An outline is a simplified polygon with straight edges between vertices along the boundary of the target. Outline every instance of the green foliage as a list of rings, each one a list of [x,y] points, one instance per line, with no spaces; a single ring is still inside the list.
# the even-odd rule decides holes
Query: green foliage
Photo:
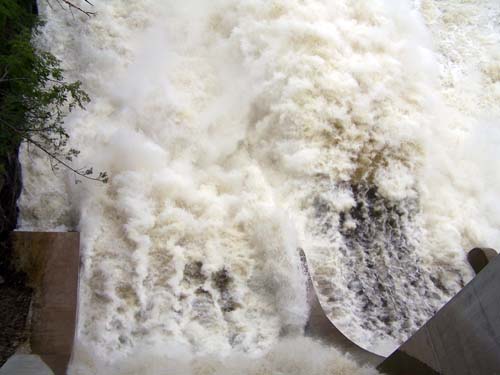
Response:
[[[2,41],[9,38],[9,36],[20,31],[24,28],[31,28],[36,19],[35,15],[31,11],[34,2],[27,0],[0,0],[0,34]],[[3,52],[5,45],[0,46],[1,52]]]
[[[75,108],[82,108],[91,100],[82,88],[79,81],[69,83],[64,81],[63,72],[58,61],[52,54],[36,49],[32,43],[32,37],[37,35],[39,25],[29,10],[29,3],[21,0],[0,0],[0,111],[0,155],[10,152],[22,142],[27,142],[45,152],[50,158],[53,168],[63,165],[83,177],[106,182],[108,177],[104,171],[95,176],[92,169],[75,169],[70,164],[80,151],[68,147],[68,135],[63,126],[64,117]]]

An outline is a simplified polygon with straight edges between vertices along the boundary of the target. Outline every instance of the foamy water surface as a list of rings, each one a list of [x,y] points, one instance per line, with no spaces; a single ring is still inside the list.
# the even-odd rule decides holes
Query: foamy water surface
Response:
[[[472,246],[500,246],[500,175],[496,164],[500,141],[500,7],[496,0],[457,1],[413,1],[227,0],[141,1],[105,0],[95,2],[96,16],[89,18],[39,4],[47,22],[38,43],[61,59],[69,79],[80,79],[92,99],[86,111],[73,112],[65,120],[72,146],[81,150],[79,165],[107,171],[111,180],[105,185],[87,181],[75,182],[75,176],[64,170],[54,175],[42,154],[23,155],[24,190],[19,202],[22,229],[76,229],[81,232],[82,258],[77,343],[70,372],[108,374],[162,373],[183,374],[369,374],[376,370],[359,367],[352,357],[302,336],[309,310],[298,248],[306,252],[324,309],[333,322],[356,343],[381,355],[388,355],[473,277],[464,255]]]

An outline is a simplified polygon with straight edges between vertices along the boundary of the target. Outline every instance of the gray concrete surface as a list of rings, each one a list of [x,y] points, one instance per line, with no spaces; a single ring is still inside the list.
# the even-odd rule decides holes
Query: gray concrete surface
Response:
[[[6,363],[0,368],[0,375],[54,375],[51,369],[43,362],[41,358],[37,355],[19,354],[21,355],[14,355],[8,359]]]
[[[402,375],[428,374],[463,375],[500,375],[500,257],[496,255],[486,267],[432,318],[396,351],[379,366],[379,370],[387,374]]]
[[[305,330],[305,335],[319,339],[326,344],[332,345],[344,352],[350,353],[360,364],[368,364],[372,366],[376,366],[382,362],[384,358],[361,347],[356,344],[340,331],[327,316],[324,311],[318,298],[314,284],[310,275],[306,257],[302,249],[300,253],[303,265],[308,276],[308,296],[309,304],[311,309],[309,318]]]

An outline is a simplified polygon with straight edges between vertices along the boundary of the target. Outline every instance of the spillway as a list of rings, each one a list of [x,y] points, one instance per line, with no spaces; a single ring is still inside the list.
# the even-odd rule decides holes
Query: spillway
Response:
[[[109,172],[107,185],[79,179],[64,169],[54,172],[43,155],[24,149],[22,156],[24,189],[19,202],[22,230],[78,230],[82,237],[77,336],[70,373],[262,374],[267,373],[312,374],[376,373],[374,369],[358,365],[352,356],[303,336],[308,317],[307,278],[300,261],[299,248],[306,253],[319,299],[330,320],[356,344],[384,357],[393,351],[473,277],[464,251],[477,246],[500,247],[500,177],[496,163],[500,142],[500,6],[496,0],[444,1],[213,0],[158,1],[95,0],[93,18],[39,2],[45,22],[36,43],[59,57],[69,80],[80,80],[92,99],[85,111],[74,111],[64,121],[73,147],[82,151],[75,165]]]

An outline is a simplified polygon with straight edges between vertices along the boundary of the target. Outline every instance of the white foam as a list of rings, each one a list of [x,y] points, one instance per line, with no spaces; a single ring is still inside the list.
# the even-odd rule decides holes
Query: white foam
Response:
[[[138,349],[134,354],[111,366],[96,353],[88,352],[79,349],[75,352],[78,358],[71,370],[72,374],[86,374],[90,372],[97,375],[104,374],[138,374],[142,373],[153,374],[160,373],[181,375],[238,374],[254,375],[261,374],[302,374],[321,375],[325,374],[338,375],[356,374],[363,375],[378,374],[375,370],[359,366],[349,357],[333,348],[328,348],[307,338],[289,338],[281,341],[263,356],[253,357],[246,355],[235,353],[227,357],[192,357],[186,348],[179,347],[179,343],[166,343],[160,348],[149,348]]]
[[[83,266],[81,278],[78,336],[80,349],[73,365],[73,373],[105,373],[173,371],[177,373],[256,373],[270,371],[313,373],[327,368],[334,373],[351,373],[356,366],[335,351],[303,339],[281,342],[280,334],[300,334],[307,319],[306,285],[296,248],[302,247],[309,257],[325,309],[338,326],[357,343],[385,355],[410,335],[472,276],[464,260],[464,250],[477,245],[499,246],[499,211],[495,209],[500,183],[493,164],[499,143],[498,71],[491,47],[499,31],[484,21],[499,7],[477,1],[461,8],[450,2],[423,0],[410,5],[394,1],[268,1],[202,0],[128,2],[116,0],[95,3],[96,16],[89,19],[39,5],[47,20],[39,43],[60,57],[70,79],[80,79],[93,99],[86,111],[77,111],[65,119],[72,145],[82,151],[78,163],[110,172],[109,184],[74,183],[74,176],[61,169],[55,176],[40,155],[23,153],[24,189],[20,202],[22,228],[50,229],[63,227],[81,230]],[[466,31],[451,25],[468,19]],[[469,49],[481,52],[478,63]],[[361,209],[376,206],[378,213]],[[262,368],[249,358],[260,358]]]

